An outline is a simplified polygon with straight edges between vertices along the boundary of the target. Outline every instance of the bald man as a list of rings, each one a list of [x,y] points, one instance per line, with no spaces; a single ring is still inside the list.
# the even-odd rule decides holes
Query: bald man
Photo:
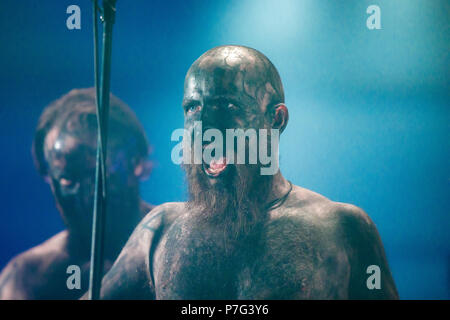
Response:
[[[212,158],[203,156],[200,163],[193,161],[184,164],[189,186],[189,200],[184,203],[167,203],[157,207],[140,223],[111,269],[103,279],[102,297],[106,299],[135,298],[161,299],[398,299],[397,291],[390,272],[381,241],[375,226],[365,212],[353,205],[334,202],[316,193],[292,184],[284,178],[279,169],[267,171],[269,164],[259,159],[254,163],[237,161],[238,148],[227,138],[223,146],[226,153],[216,151]],[[192,64],[186,75],[183,98],[185,142],[194,159],[196,137],[212,129],[226,136],[227,130],[248,129],[270,134],[263,139],[246,139],[244,147],[247,154],[259,144],[260,149],[277,153],[277,137],[286,127],[288,120],[288,110],[284,102],[283,86],[276,68],[262,53],[250,48],[238,46],[221,46],[207,51]],[[200,150],[209,150],[213,142],[203,138]],[[373,275],[367,269],[380,272]]]
[[[38,171],[49,185],[66,228],[46,241],[12,259],[0,274],[0,299],[77,299],[86,291],[88,284],[96,159],[97,129],[95,88],[73,90],[46,107],[39,120],[33,143],[33,154]],[[149,145],[144,130],[133,112],[123,101],[111,94],[107,166],[108,201],[104,249],[105,271],[109,269],[138,223],[154,207],[141,200],[139,193],[139,182],[148,176],[151,166],[148,159]],[[67,279],[79,271],[79,287],[76,279]]]

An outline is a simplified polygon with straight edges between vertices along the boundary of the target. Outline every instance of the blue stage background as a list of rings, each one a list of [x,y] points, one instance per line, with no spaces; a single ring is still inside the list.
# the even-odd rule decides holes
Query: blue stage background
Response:
[[[151,157],[156,164],[151,178],[142,185],[143,198],[155,204],[186,199],[183,171],[171,162],[170,153],[175,143],[170,141],[171,131],[184,125],[181,104],[184,75],[191,63],[207,49],[224,44],[239,44],[256,48],[268,56],[278,69],[283,80],[290,117],[289,124],[281,139],[281,169],[285,176],[294,183],[318,192],[333,200],[352,203],[364,209],[375,222],[381,235],[401,298],[408,299],[450,299],[450,208],[449,193],[450,171],[450,123],[449,94],[450,5],[448,1],[281,1],[258,0],[196,1],[119,1],[113,41],[112,91],[131,106],[143,123],[154,150]],[[91,1],[85,0],[57,1],[1,0],[0,5],[0,209],[0,269],[15,255],[43,241],[63,228],[50,191],[34,169],[30,150],[34,129],[43,107],[71,89],[93,86],[93,53]],[[372,4],[380,5],[382,30],[366,29],[366,8]],[[71,3],[81,7],[81,30],[68,30],[66,9]]]

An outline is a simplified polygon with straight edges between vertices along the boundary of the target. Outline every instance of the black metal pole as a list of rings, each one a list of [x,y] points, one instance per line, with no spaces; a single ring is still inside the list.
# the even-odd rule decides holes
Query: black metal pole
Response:
[[[103,45],[101,75],[99,89],[97,66],[97,23],[96,19],[97,1],[94,1],[94,48],[95,54],[94,58],[95,70],[97,101],[97,112],[98,134],[96,176],[95,183],[95,193],[92,232],[91,255],[89,291],[89,299],[96,300],[100,298],[101,284],[103,273],[104,230],[105,230],[107,182],[106,169],[107,143],[110,85],[111,59],[112,35],[112,30],[114,22],[115,10],[115,0],[108,1],[104,0],[103,5],[102,19],[103,25]]]

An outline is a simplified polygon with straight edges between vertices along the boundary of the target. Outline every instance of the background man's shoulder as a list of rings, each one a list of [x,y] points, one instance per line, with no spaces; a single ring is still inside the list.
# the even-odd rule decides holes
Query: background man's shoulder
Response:
[[[67,259],[67,254],[64,249],[67,236],[67,231],[62,231],[44,242],[14,257],[6,266],[0,274],[0,299],[26,299],[33,298],[33,288],[39,287],[42,283],[43,279],[47,279],[46,274],[51,272],[58,263]]]

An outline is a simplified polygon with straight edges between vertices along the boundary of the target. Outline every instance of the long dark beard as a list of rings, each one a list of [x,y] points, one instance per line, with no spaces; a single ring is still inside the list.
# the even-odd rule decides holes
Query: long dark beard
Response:
[[[217,230],[223,230],[225,238],[224,240],[237,241],[246,240],[257,235],[259,229],[266,219],[267,213],[265,206],[272,184],[272,176],[264,175],[260,175],[259,165],[232,165],[228,168],[224,176],[218,179],[215,184],[211,184],[201,165],[184,165],[188,181],[189,200],[187,206],[192,219],[194,219],[197,227],[212,227]]]

